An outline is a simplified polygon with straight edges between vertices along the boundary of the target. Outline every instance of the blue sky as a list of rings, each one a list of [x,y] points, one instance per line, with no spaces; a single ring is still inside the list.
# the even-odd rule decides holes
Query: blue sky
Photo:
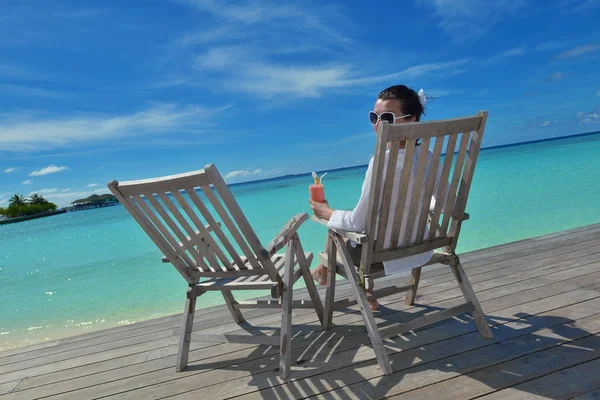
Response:
[[[473,114],[484,108],[490,113],[484,147],[600,130],[600,0],[529,1],[525,0],[419,0],[367,2],[160,0],[116,2],[94,1],[3,1],[0,6],[0,207],[15,192],[26,195],[38,191],[61,206],[97,191],[106,192],[106,182],[159,176],[199,169],[214,162],[230,183],[280,175],[368,163],[375,141],[367,116],[380,89],[402,83],[437,97],[428,104],[426,120]]]

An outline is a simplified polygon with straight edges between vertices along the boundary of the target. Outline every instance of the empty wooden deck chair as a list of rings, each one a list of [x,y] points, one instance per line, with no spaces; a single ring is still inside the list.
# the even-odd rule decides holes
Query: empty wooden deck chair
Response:
[[[298,214],[291,219],[267,246],[263,246],[215,166],[209,164],[203,170],[160,178],[125,182],[112,181],[107,186],[165,256],[164,259],[172,264],[189,284],[176,366],[177,371],[183,370],[187,365],[192,332],[194,313],[197,298],[209,291],[220,291],[234,320],[239,324],[245,321],[240,309],[249,308],[266,308],[281,309],[281,323],[280,336],[244,335],[194,335],[197,340],[213,342],[237,342],[280,346],[280,376],[285,378],[290,372],[292,307],[313,308],[322,322],[323,307],[309,271],[313,253],[304,253],[297,231],[301,224],[308,219],[308,214]],[[238,290],[262,290],[269,291],[274,300],[260,301],[236,301],[232,292]],[[305,281],[311,300],[292,301],[292,286],[301,276]],[[285,247],[285,254],[277,253]]]
[[[493,337],[483,312],[455,251],[462,223],[469,215],[464,213],[487,118],[487,112],[481,111],[475,116],[431,122],[406,123],[391,125],[383,121],[379,127],[374,158],[366,230],[362,233],[328,230],[328,251],[319,255],[329,272],[323,324],[325,328],[331,326],[333,310],[357,302],[359,306],[380,367],[387,374],[393,373],[382,339],[419,328],[464,313],[470,312],[481,335],[487,338]],[[399,259],[429,251],[435,251],[430,261],[411,271],[412,278],[409,285],[387,287],[373,293],[379,298],[406,290],[406,304],[414,304],[422,266],[440,263],[450,267],[466,301],[462,305],[423,316],[385,329],[385,336],[379,331],[364,290],[373,287],[373,280],[386,274],[383,270],[375,271],[370,268],[374,263]],[[348,279],[354,290],[354,299],[335,300],[335,272]],[[343,239],[349,239],[363,245],[358,272]],[[312,218],[326,225],[327,221]],[[431,145],[433,155],[428,157]]]

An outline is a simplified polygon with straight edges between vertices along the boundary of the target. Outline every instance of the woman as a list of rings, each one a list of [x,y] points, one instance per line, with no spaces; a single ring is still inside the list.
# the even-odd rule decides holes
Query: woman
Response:
[[[418,93],[403,85],[397,85],[388,88],[379,93],[374,108],[368,115],[376,133],[381,120],[394,124],[419,121],[424,112],[424,108],[426,104],[426,98],[421,89]],[[373,163],[372,157],[363,183],[361,196],[353,211],[336,210],[332,209],[327,202],[323,203],[318,203],[309,199],[310,205],[315,215],[320,218],[328,221],[328,228],[354,232],[364,232],[366,228],[368,204]],[[432,252],[428,252],[385,263],[388,269],[388,263],[393,263],[393,269],[408,270],[424,264],[431,258]],[[312,274],[314,279],[321,285],[326,285],[328,271],[325,265],[319,264]],[[349,242],[347,247],[356,266],[360,264],[361,245]],[[370,309],[375,310],[380,309],[376,298],[370,295],[369,300]],[[397,168],[401,168],[402,162],[397,162]],[[381,265],[373,265],[373,268],[381,268]],[[399,157],[403,157],[403,152],[400,152]]]

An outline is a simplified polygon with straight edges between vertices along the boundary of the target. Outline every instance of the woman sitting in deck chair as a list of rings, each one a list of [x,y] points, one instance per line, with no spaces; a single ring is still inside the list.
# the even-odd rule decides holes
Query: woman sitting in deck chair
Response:
[[[424,110],[427,100],[422,89],[417,93],[413,90],[403,85],[397,85],[388,88],[379,93],[374,108],[369,114],[369,119],[376,133],[380,121],[386,121],[392,124],[420,121],[420,117],[424,114]],[[328,228],[354,232],[364,232],[367,224],[367,213],[374,157],[371,158],[362,187],[360,199],[352,211],[335,210],[330,207],[328,202],[320,203],[309,200],[311,208],[317,217],[328,221]],[[428,262],[433,254],[432,250],[427,252],[395,260],[385,262],[385,271],[409,271]],[[362,245],[347,240],[347,246],[353,262],[357,267],[360,263]],[[327,285],[327,265],[319,264],[312,274],[314,279],[321,285]],[[376,298],[370,296],[369,305],[372,310],[379,310],[379,304]],[[372,269],[384,269],[382,263],[372,264]],[[431,160],[433,154],[430,149],[428,155]],[[401,150],[398,157],[405,156]],[[397,162],[398,167],[402,166],[402,162]],[[373,292],[371,287],[368,292]]]

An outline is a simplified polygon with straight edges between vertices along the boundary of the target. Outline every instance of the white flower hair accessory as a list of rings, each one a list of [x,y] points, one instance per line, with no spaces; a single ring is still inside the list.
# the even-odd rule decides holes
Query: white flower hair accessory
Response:
[[[419,101],[424,109],[427,103],[427,99],[425,94],[423,88],[421,88],[418,93]]]

